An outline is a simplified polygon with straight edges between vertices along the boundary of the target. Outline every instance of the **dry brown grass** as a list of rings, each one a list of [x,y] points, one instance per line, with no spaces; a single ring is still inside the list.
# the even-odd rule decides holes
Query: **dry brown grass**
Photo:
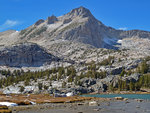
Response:
[[[12,111],[10,110],[0,110],[0,113],[12,113]]]
[[[88,97],[81,97],[77,96],[69,97],[57,97],[55,98],[46,94],[41,94],[35,95],[37,94],[32,94],[28,96],[29,95],[17,95],[13,94],[8,96],[3,94],[1,94],[0,97],[0,102],[13,102],[18,104],[19,105],[30,105],[31,103],[31,101],[39,104],[46,103],[64,103],[71,102],[69,103],[73,102],[77,102],[79,101],[90,100],[94,98]]]
[[[8,107],[6,106],[0,106],[0,110],[8,109]]]
[[[5,106],[0,106],[0,113],[12,113],[12,111],[7,108],[9,107]]]

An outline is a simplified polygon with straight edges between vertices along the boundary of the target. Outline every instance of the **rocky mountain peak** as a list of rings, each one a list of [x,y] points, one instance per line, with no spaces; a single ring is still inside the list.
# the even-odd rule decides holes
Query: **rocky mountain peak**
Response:
[[[72,17],[78,17],[76,16],[87,17],[93,17],[93,16],[90,11],[91,10],[89,10],[86,8],[81,6],[81,7],[73,9],[69,14],[70,15],[72,15]]]
[[[109,27],[105,25],[94,17],[88,9],[83,7],[79,7],[74,9],[68,13],[62,16],[58,17],[57,17],[53,15],[47,18],[47,20],[38,20],[34,25],[27,28],[19,32],[15,31],[9,31],[1,33],[0,34],[0,45],[10,45],[17,42],[25,42],[23,41],[36,43],[48,49],[55,43],[60,43],[60,45],[64,42],[71,42],[74,46],[74,43],[89,45],[98,48],[117,49],[121,47],[121,46],[126,47],[127,47],[127,42],[126,40],[125,45],[122,40],[128,38],[146,38],[150,39],[150,32],[138,30],[131,30],[127,31],[119,30]]]

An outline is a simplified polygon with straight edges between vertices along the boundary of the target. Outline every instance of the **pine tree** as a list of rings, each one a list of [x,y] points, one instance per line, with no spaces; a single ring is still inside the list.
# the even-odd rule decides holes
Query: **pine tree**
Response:
[[[141,66],[141,73],[144,74],[148,72],[149,67],[146,62],[147,61],[143,61],[142,65]]]
[[[120,75],[122,78],[125,74],[126,73],[124,69],[123,69]]]
[[[129,85],[130,91],[133,91],[135,89],[134,86],[133,82],[131,80]]]
[[[23,92],[25,88],[23,87],[25,86],[21,86],[20,88],[20,92]]]
[[[110,84],[109,85],[108,89],[113,92],[114,92],[114,88],[112,83]]]

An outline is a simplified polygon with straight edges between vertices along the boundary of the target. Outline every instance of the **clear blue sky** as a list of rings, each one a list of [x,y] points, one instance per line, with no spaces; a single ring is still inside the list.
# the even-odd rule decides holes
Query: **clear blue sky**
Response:
[[[53,14],[57,16],[60,16],[70,11],[71,9],[83,6],[89,9],[96,18],[104,23],[105,25],[113,27],[117,29],[125,29],[129,30],[134,29],[138,29],[150,31],[150,0],[0,0],[0,31],[11,29],[19,30],[24,29],[29,26],[36,22],[39,19],[45,19]]]

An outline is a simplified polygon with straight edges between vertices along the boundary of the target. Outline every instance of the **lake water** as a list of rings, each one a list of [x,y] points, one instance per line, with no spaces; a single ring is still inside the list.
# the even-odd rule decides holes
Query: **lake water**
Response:
[[[88,97],[96,97],[105,98],[109,98],[120,97],[132,99],[146,99],[150,100],[150,94],[97,94],[93,95],[83,95],[81,96]]]

